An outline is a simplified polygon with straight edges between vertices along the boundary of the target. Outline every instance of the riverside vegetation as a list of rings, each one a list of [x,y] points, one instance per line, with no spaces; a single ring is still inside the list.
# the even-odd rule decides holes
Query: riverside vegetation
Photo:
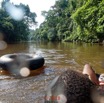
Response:
[[[3,0],[1,9],[0,10],[0,31],[1,31],[6,35],[4,36],[6,41],[18,41],[29,40],[27,39],[29,35],[33,34],[33,40],[38,40],[57,41],[74,41],[93,42],[103,42],[104,38],[104,0],[57,0],[53,6],[52,5],[49,11],[42,11],[42,14],[45,18],[44,22],[36,29],[34,30],[30,30],[30,33],[29,30],[30,24],[37,25],[37,22],[35,21],[36,15],[36,13],[32,13],[30,10],[28,5],[21,4],[15,6],[22,6],[25,10],[25,18],[21,21],[15,21],[9,17],[3,8],[4,8],[3,5],[6,1],[10,1],[8,0]]]

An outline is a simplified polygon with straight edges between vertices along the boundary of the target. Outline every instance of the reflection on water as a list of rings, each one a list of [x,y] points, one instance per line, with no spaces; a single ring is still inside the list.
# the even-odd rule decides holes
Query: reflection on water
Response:
[[[46,43],[41,42],[37,43],[27,43],[29,44],[24,43],[16,44],[12,44],[8,45],[6,49],[1,51],[0,52],[0,56],[4,55],[5,54],[23,52],[28,53],[38,54],[44,57],[45,59],[45,66],[47,66],[44,71],[44,73],[39,74],[41,75],[26,77],[28,78],[15,78],[11,76],[7,76],[3,75],[0,76],[0,102],[5,103],[43,103],[44,101],[44,96],[47,85],[50,83],[53,78],[69,68],[74,69],[82,70],[85,63],[90,63],[98,73],[104,72],[104,46],[100,46],[97,44],[83,44],[65,43],[50,43],[52,42]]]
[[[76,67],[77,66],[82,67],[85,63],[89,63],[94,66],[94,67],[98,72],[102,72],[104,67],[104,63],[103,65],[104,59],[104,46],[101,46],[97,44],[83,44],[67,43],[55,43],[47,42],[49,43],[45,42],[44,43],[42,42],[36,42],[32,43],[28,43],[12,44],[8,45],[6,49],[5,50],[1,50],[0,52],[0,56],[6,54],[13,53],[24,52],[29,53],[27,52],[35,54],[36,53],[43,56],[45,58],[46,64],[56,66],[54,65],[58,66],[56,65],[63,66],[72,66]]]
[[[60,67],[60,71],[57,69],[50,67],[49,68],[45,68],[44,74],[43,72],[42,74],[35,76],[33,76],[25,78],[17,78],[17,79],[11,76],[0,76],[0,101],[3,103],[44,103],[44,97],[45,91],[47,87],[47,85],[51,82],[54,77],[58,75],[62,72],[66,70],[67,69],[61,69]]]

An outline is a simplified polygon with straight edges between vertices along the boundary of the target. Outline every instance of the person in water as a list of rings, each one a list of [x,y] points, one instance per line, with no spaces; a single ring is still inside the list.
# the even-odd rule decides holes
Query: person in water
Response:
[[[73,70],[70,69],[64,72],[59,76],[55,77],[52,82],[48,85],[45,95],[45,103],[53,102],[62,103],[83,103],[84,100],[84,103],[104,103],[101,101],[104,101],[104,94],[103,96],[104,92],[103,87],[101,84],[102,80],[101,82],[99,82],[99,78],[104,81],[104,74],[103,77],[101,73],[101,75],[95,73],[95,72],[89,64],[85,64],[82,72],[77,71]]]
[[[104,74],[99,74],[95,73],[95,72],[89,64],[86,64],[85,63],[84,68],[82,73],[86,75],[88,75],[89,78],[94,84],[99,85],[104,85]]]

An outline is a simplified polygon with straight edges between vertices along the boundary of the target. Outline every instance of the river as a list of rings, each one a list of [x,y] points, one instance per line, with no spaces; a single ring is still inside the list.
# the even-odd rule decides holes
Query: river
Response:
[[[8,44],[6,49],[2,50],[0,50],[0,56],[11,53],[34,53],[38,54],[44,57],[45,61],[45,63],[44,65],[46,66],[43,72],[38,75],[34,75],[24,78],[16,78],[9,75],[4,74],[6,73],[1,73],[0,78],[0,103],[43,103],[44,101],[44,96],[47,86],[52,80],[55,77],[68,69],[73,69],[82,71],[84,64],[88,63],[92,65],[94,69],[97,73],[101,73],[104,72],[104,45],[94,44],[88,44],[84,43],[82,44],[72,43],[68,43],[62,42],[64,43],[54,42],[56,43],[48,42],[30,42],[28,43],[9,44]]]

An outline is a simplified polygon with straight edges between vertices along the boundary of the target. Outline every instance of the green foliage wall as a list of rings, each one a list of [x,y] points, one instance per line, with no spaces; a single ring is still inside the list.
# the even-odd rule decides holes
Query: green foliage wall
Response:
[[[36,14],[30,11],[30,9],[28,5],[21,4],[17,5],[11,4],[17,7],[22,7],[24,9],[25,13],[24,18],[22,20],[18,21],[15,20],[11,18],[11,17],[8,13],[7,11],[6,13],[5,7],[5,3],[10,2],[10,0],[3,0],[2,5],[2,7],[0,9],[0,31],[3,35],[4,38],[3,38],[7,43],[11,43],[19,41],[26,41],[28,40],[29,32],[29,27],[36,24],[35,18],[36,16]]]
[[[49,40],[68,41],[76,41],[93,42],[102,42],[104,39],[104,0],[57,0],[55,4],[51,8],[48,12],[44,11],[43,10],[42,14],[45,18],[45,20],[41,25],[39,29],[35,32],[34,33],[35,36],[39,36],[45,40]],[[50,33],[49,30],[50,32],[53,28],[54,31]]]

